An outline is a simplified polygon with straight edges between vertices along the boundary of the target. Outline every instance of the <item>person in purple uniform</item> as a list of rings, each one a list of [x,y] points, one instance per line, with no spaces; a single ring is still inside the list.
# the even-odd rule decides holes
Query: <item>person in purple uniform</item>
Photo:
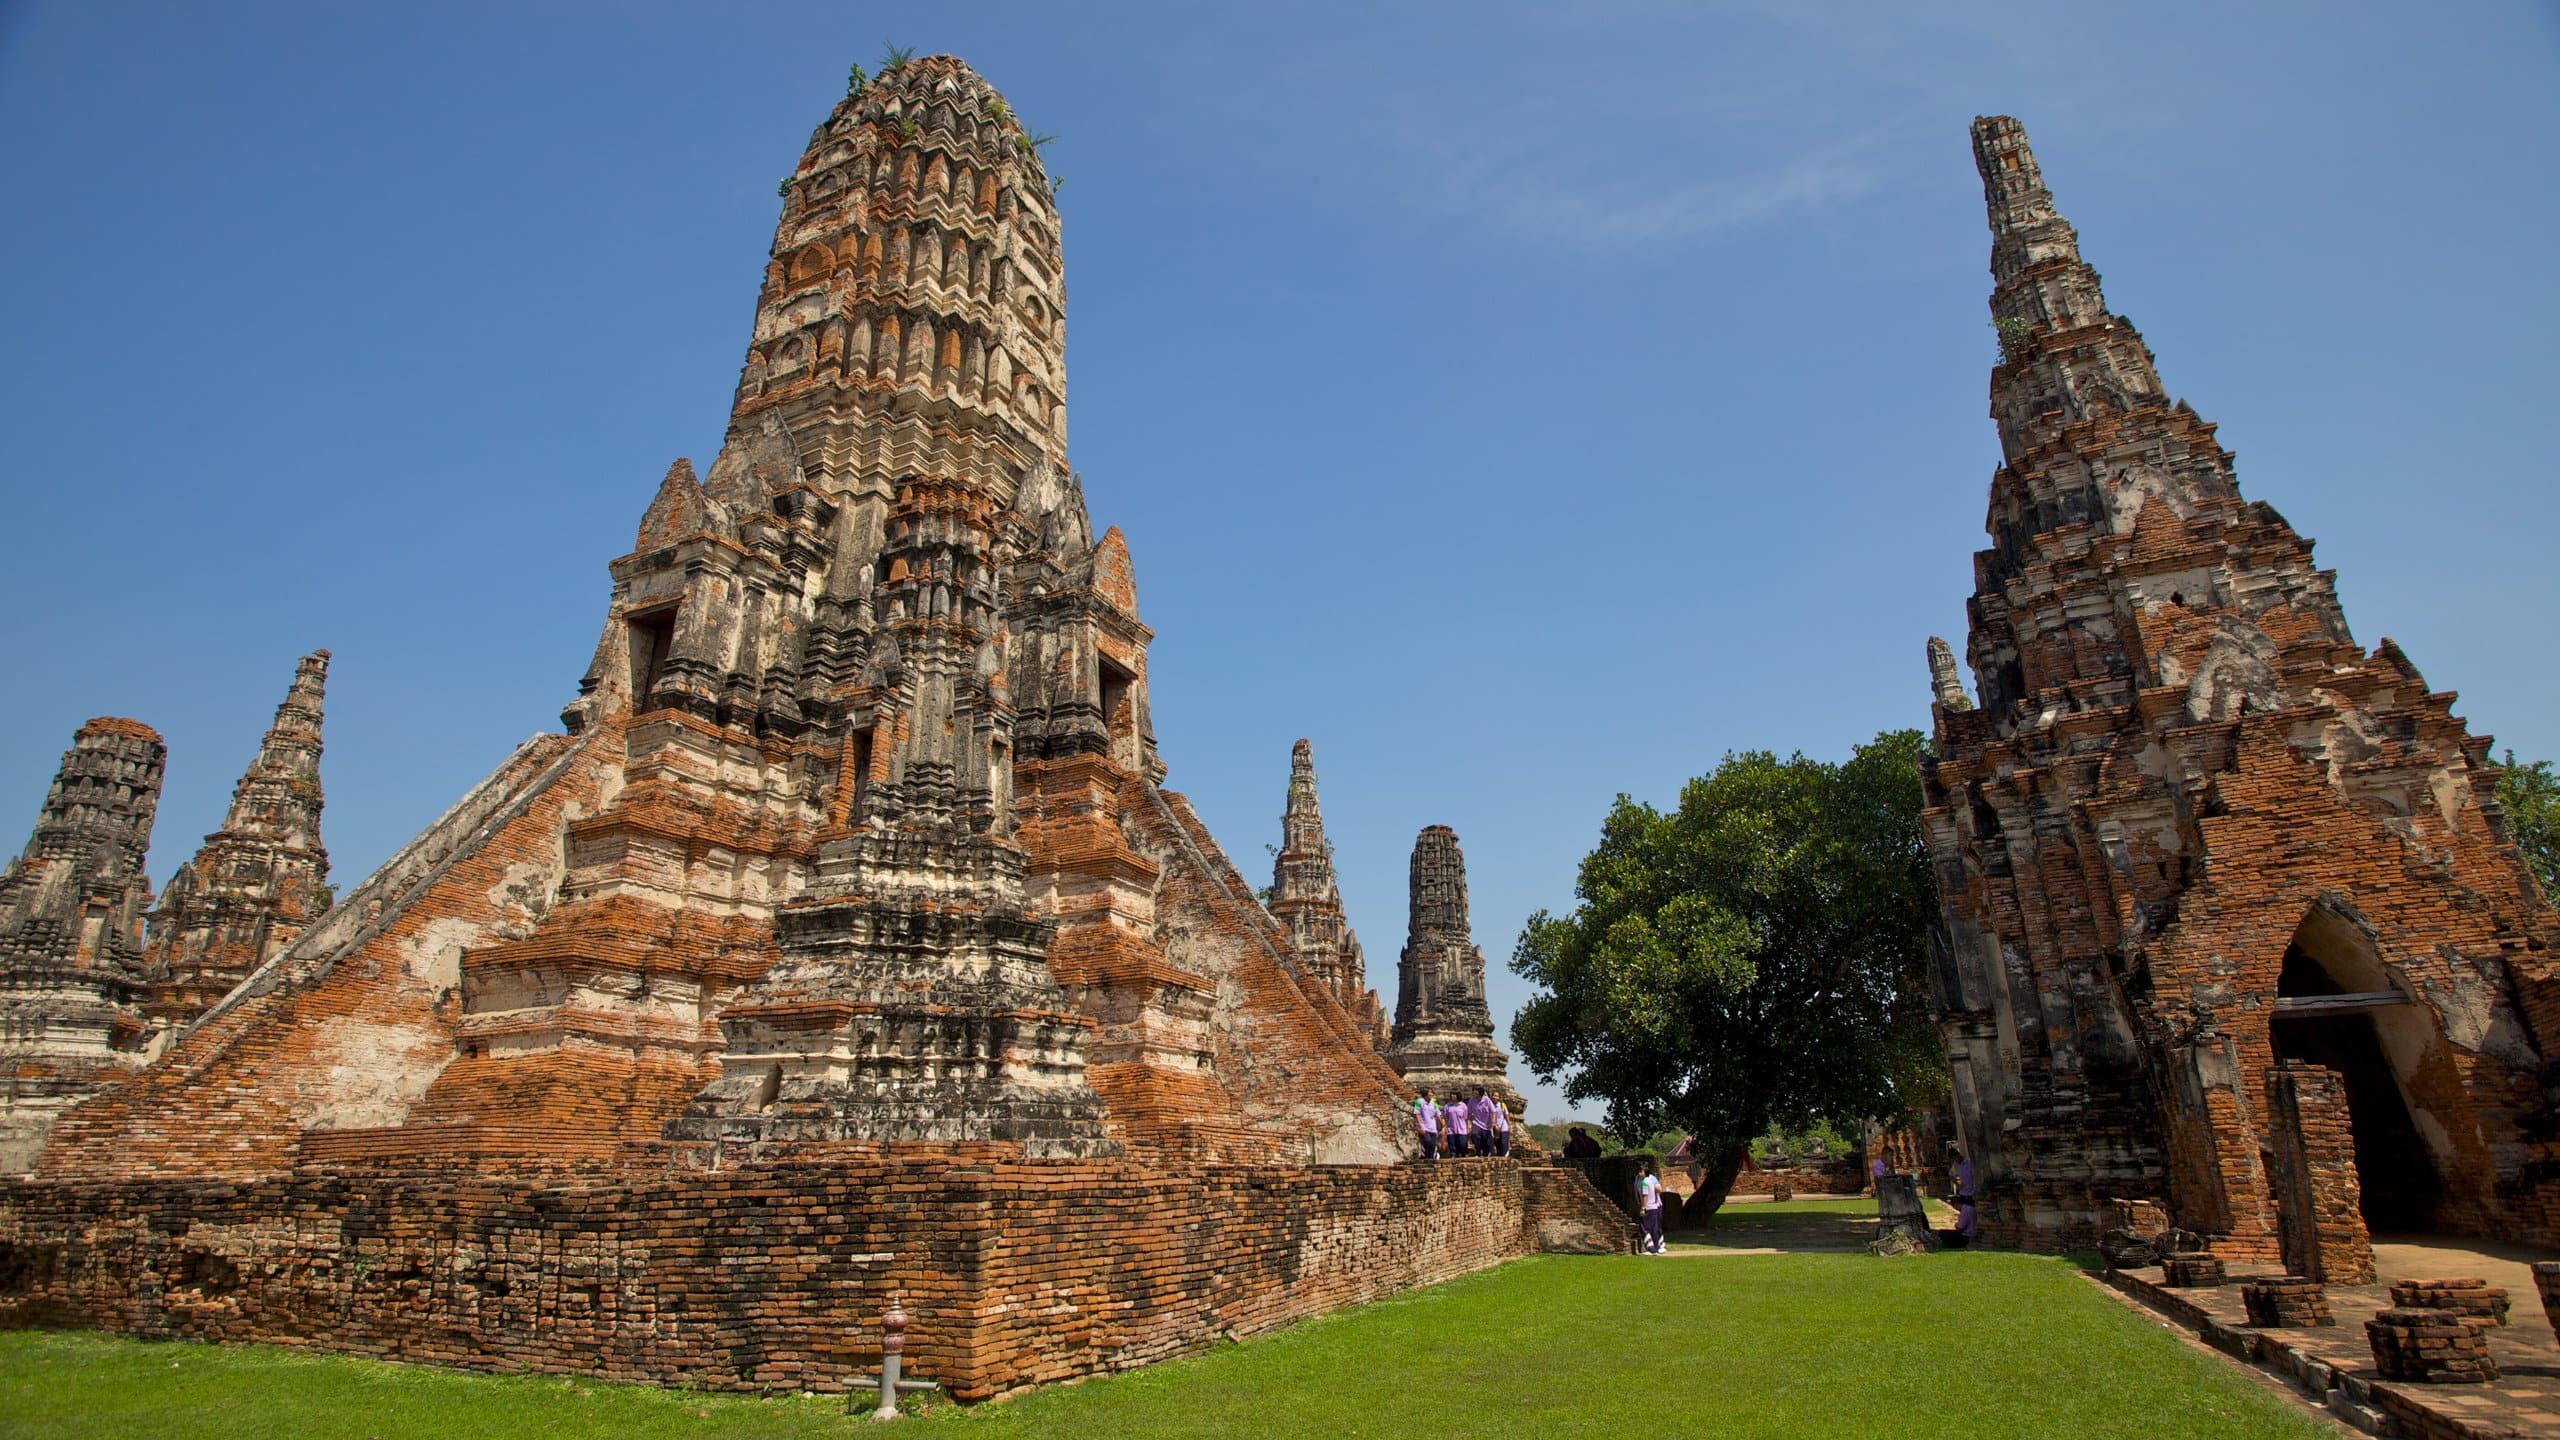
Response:
[[[1656,1172],[1655,1162],[1648,1158],[1641,1162],[1641,1172],[1638,1184],[1643,1251],[1647,1255],[1662,1255],[1664,1251],[1664,1217],[1663,1186]]]
[[[1442,1119],[1446,1141],[1446,1151],[1451,1157],[1473,1154],[1469,1111],[1462,1096],[1453,1095],[1442,1107]]]
[[[1491,1096],[1485,1086],[1478,1086],[1469,1107],[1472,1127],[1475,1138],[1476,1154],[1488,1156],[1508,1156],[1508,1121],[1505,1107]]]
[[[1420,1089],[1413,1104],[1413,1109],[1422,1160],[1428,1162],[1438,1159],[1438,1147],[1441,1136],[1440,1108],[1433,1102],[1427,1089]]]

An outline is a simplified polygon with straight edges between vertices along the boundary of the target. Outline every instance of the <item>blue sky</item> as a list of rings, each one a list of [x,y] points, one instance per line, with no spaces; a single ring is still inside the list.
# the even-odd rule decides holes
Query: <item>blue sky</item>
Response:
[[[1294,737],[1312,736],[1350,914],[1390,996],[1411,838],[1429,822],[1459,830],[1499,1013],[1526,997],[1504,965],[1527,913],[1570,906],[1573,869],[1617,792],[1663,802],[1735,747],[1836,755],[1879,729],[1926,723],[1925,636],[1958,640],[1996,445],[1986,411],[1988,246],[1964,127],[1978,112],[2019,115],[2116,308],[2145,330],[2169,387],[2221,426],[2245,487],[2318,541],[2362,642],[2395,637],[2472,723],[2527,756],[2560,757],[2552,338],[2560,318],[2560,23],[2550,5],[1935,5],[1655,4],[1306,6],[9,4],[0,16],[0,416],[7,488],[0,827],[29,825],[72,729],[105,712],[156,724],[173,751],[152,869],[162,879],[212,826],[303,650],[333,648],[324,822],[341,884],[359,878],[570,699],[600,623],[608,576],[670,459],[716,452],[785,175],[853,63],[894,43],[963,55],[1055,142],[1068,259],[1071,450],[1098,524],[1121,524],[1135,556],[1169,783],[1189,794],[1244,870],[1267,869]]]

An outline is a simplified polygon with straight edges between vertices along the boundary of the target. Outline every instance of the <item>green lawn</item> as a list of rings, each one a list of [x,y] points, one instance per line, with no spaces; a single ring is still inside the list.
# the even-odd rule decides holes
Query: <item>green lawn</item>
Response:
[[[947,1405],[891,1433],[1042,1437],[1374,1437],[1715,1435],[1721,1440],[1778,1437],[2325,1436],[2335,1433],[2117,1304],[2060,1261],[1979,1252],[1890,1259],[1853,1254],[1708,1257],[1536,1257],[1178,1362],[964,1410]],[[529,1377],[484,1377],[254,1348],[145,1343],[78,1334],[0,1333],[0,1433],[15,1437],[283,1437],[292,1440],[546,1437],[782,1437],[881,1433],[830,1397],[751,1400]]]

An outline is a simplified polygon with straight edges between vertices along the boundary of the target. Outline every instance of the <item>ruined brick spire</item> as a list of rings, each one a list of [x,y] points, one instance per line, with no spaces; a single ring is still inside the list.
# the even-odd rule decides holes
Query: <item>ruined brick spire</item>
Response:
[[[2097,644],[2051,657],[2056,667],[2035,671],[2013,645],[1984,645],[1984,630],[2000,631],[2006,584],[2027,565],[2039,536],[2130,533],[2150,503],[2181,518],[2240,497],[2230,458],[2192,409],[2167,397],[2145,342],[2129,321],[2108,311],[2097,272],[2082,260],[2075,231],[2057,212],[2020,123],[2006,116],[1976,119],[1971,132],[1992,234],[1990,307],[2001,351],[1989,388],[2004,461],[1992,484],[1987,527],[1995,545],[1981,556],[1970,659],[1982,708],[2001,719],[2025,694],[2055,685],[2086,684],[2117,694],[2129,669],[2120,647]],[[2332,598],[2318,608],[2338,636],[2345,635]]]
[[[1383,1043],[1383,1018],[1376,993],[1366,986],[1365,956],[1342,908],[1329,840],[1324,832],[1310,742],[1302,737],[1293,746],[1291,776],[1283,819],[1283,841],[1275,857],[1270,912],[1288,929],[1292,952],[1302,969],[1322,984]]]
[[[101,717],[81,726],[62,760],[24,852],[0,874],[0,1071],[10,1078],[0,1095],[0,1175],[30,1170],[58,1115],[117,1073],[142,1063],[147,1024],[141,1008],[143,925],[152,897],[144,867],[165,764],[166,748],[156,731],[131,719]]]
[[[1472,940],[1463,853],[1452,828],[1435,824],[1420,831],[1410,859],[1408,937],[1399,958],[1399,994],[1388,1059],[1409,1083],[1443,1096],[1483,1085],[1516,1111],[1521,1101],[1507,1080],[1507,1055],[1493,1043],[1494,1028],[1485,996],[1484,955]]]
[[[1992,302],[2003,351],[1989,383],[2002,451],[1968,610],[1974,706],[1943,644],[1930,641],[1934,722],[1922,820],[1946,922],[1935,982],[1958,1125],[1975,1168],[1986,1238],[2050,1249],[2094,1245],[2114,1199],[2160,1199],[2220,1255],[2349,1279],[2367,1270],[2356,1196],[2302,1162],[2351,1128],[2335,1113],[2302,1120],[2303,1096],[2338,1093],[2286,1067],[2307,1061],[2395,1070],[2350,1097],[2358,1147],[2399,1131],[2431,1138],[2361,1156],[2366,1209],[2407,1228],[2451,1228],[2559,1243],[2543,1155],[2553,1123],[2540,1098],[2554,1034],[2553,917],[2537,900],[2495,810],[2487,749],[2392,644],[2359,648],[2308,542],[2266,503],[2245,501],[2211,427],[2165,393],[2140,335],[2107,305],[2014,120],[1988,117],[1972,127],[1992,235]],[[2296,1001],[2339,994],[2371,1009],[2310,1027]]]
[[[222,826],[171,879],[151,920],[147,956],[155,981],[150,1009],[159,1025],[173,1032],[210,1007],[247,975],[298,937],[321,912],[328,863],[319,828],[323,801],[319,771],[328,650],[304,655],[258,751],[237,784]]]

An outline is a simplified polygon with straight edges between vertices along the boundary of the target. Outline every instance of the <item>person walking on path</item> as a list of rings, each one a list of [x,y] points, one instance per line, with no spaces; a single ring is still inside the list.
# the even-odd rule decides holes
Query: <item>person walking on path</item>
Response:
[[[1642,1161],[1638,1187],[1640,1199],[1640,1223],[1642,1228],[1644,1253],[1657,1256],[1664,1254],[1664,1232],[1663,1187],[1651,1158]]]
[[[1442,1118],[1446,1140],[1446,1152],[1455,1158],[1473,1154],[1469,1111],[1463,1097],[1453,1094],[1442,1108]]]
[[[1472,1128],[1476,1138],[1477,1154],[1489,1156],[1507,1156],[1509,1152],[1509,1128],[1506,1107],[1490,1095],[1486,1087],[1478,1086],[1470,1107]]]
[[[1426,1162],[1436,1161],[1441,1133],[1440,1108],[1433,1102],[1427,1089],[1420,1089],[1413,1103],[1413,1112],[1420,1148],[1420,1159]]]

